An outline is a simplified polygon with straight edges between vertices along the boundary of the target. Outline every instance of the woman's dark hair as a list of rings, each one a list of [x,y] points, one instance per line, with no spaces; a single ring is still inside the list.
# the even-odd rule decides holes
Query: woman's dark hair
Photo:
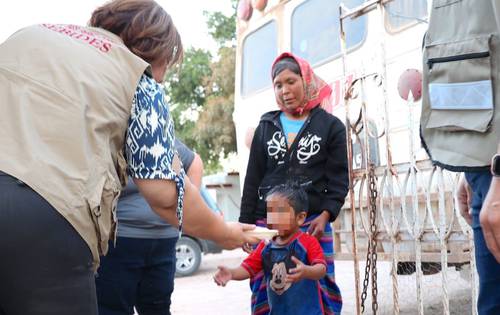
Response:
[[[167,62],[167,68],[182,61],[183,55],[183,49],[180,36],[169,14],[158,4],[153,0],[114,0],[96,9],[92,14],[89,24],[90,26],[104,29],[113,33],[121,38],[126,46],[135,54],[150,64]]]
[[[296,60],[290,57],[286,57],[281,59],[275,63],[272,69],[272,79],[274,80],[276,76],[286,69],[290,70],[291,71],[300,76],[301,76],[301,73],[300,68]]]
[[[298,184],[293,182],[288,182],[284,184],[276,186],[270,190],[266,197],[266,199],[273,195],[276,195],[285,198],[293,209],[296,215],[303,211],[308,212],[308,196],[304,189]]]

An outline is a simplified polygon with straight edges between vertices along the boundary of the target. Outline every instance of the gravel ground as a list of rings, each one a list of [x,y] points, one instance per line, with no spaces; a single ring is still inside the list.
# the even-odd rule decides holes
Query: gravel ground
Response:
[[[203,256],[202,264],[198,272],[193,276],[181,278],[176,278],[171,310],[172,314],[185,315],[229,315],[250,314],[249,300],[250,296],[248,281],[232,281],[224,288],[216,286],[212,278],[217,269],[217,265],[237,266],[246,255],[241,249]],[[466,280],[453,268],[448,268],[448,294],[450,298],[450,314],[472,314],[470,281]],[[344,301],[343,314],[347,315],[355,314],[355,291],[353,265],[351,261],[336,261],[336,272],[337,282],[341,289]],[[424,294],[424,314],[443,314],[441,281],[442,273],[424,276],[422,285]],[[378,314],[393,314],[392,287],[390,272],[390,264],[386,262],[378,262],[378,294],[379,309]],[[398,276],[399,306],[402,314],[417,314],[416,282],[415,274],[407,276]],[[366,315],[371,313],[371,304],[368,300]],[[360,265],[362,271],[365,265]],[[369,290],[368,295],[372,295]]]

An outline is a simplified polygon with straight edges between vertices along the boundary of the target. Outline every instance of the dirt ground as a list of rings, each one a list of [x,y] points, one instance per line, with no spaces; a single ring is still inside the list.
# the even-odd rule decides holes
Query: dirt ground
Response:
[[[246,255],[241,249],[232,251],[225,251],[220,254],[212,254],[204,256],[202,264],[198,272],[193,276],[182,278],[176,278],[171,310],[174,315],[231,315],[250,314],[250,293],[248,281],[232,281],[224,288],[216,286],[212,278],[217,269],[217,265],[237,266]],[[450,314],[472,314],[470,281],[466,280],[452,268],[448,268],[448,295],[450,299]],[[348,315],[355,314],[355,290],[353,270],[353,265],[351,261],[336,261],[336,278],[342,292],[344,303],[342,314]],[[425,276],[422,283],[424,294],[424,314],[443,314],[442,297],[442,274],[438,273],[434,275]],[[389,262],[378,262],[379,314],[393,314],[392,287]],[[417,314],[416,282],[415,274],[407,276],[398,276],[399,306],[402,314]],[[371,314],[371,305],[369,300],[365,314]]]

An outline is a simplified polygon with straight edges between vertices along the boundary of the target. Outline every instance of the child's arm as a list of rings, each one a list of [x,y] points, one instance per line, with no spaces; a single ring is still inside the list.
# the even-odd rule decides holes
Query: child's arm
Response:
[[[286,278],[286,282],[295,282],[299,281],[303,279],[318,280],[322,278],[326,275],[326,267],[323,263],[318,263],[311,266],[307,265],[292,255],[291,259],[296,265],[296,267],[289,270],[289,273]]]
[[[220,286],[224,286],[231,280],[245,280],[249,278],[250,276],[249,272],[244,268],[240,266],[236,268],[228,268],[224,266],[218,266],[218,270],[214,277],[214,281]]]
[[[220,286],[224,286],[231,280],[244,280],[249,278],[262,269],[261,253],[266,243],[261,242],[257,247],[242,263],[239,267],[235,268],[229,268],[222,266],[218,266],[218,271],[214,277],[215,282]]]

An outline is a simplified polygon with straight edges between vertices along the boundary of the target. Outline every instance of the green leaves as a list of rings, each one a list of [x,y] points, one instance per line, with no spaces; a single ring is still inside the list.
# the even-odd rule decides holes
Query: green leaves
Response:
[[[236,19],[234,15],[230,17],[226,16],[220,12],[214,12],[212,13],[204,11],[204,15],[208,18],[207,23],[209,33],[219,46],[226,46],[229,42],[232,46],[236,41],[236,35],[235,31],[236,27]]]
[[[222,170],[219,160],[236,150],[235,130],[232,115],[234,107],[235,71],[236,16],[234,11],[233,15],[229,17],[220,12],[204,12],[210,34],[220,47],[215,58],[208,51],[201,49],[190,48],[185,51],[183,65],[177,66],[168,73],[165,86],[167,98],[175,124],[176,136],[201,156],[204,163],[206,175]],[[237,1],[232,0],[233,9],[235,9]]]
[[[170,101],[180,106],[180,110],[183,110],[192,105],[202,106],[204,104],[206,96],[204,87],[212,73],[211,67],[211,61],[212,57],[210,53],[202,49],[189,48],[185,53],[182,65],[174,67],[169,73],[166,80],[166,89],[167,95]]]
[[[235,46],[236,40],[236,7],[239,0],[230,0],[232,5],[233,11],[232,9],[233,14],[231,16],[227,16],[220,12],[210,12],[204,11],[204,14],[207,18],[207,24],[209,31],[209,33],[216,42],[218,43],[219,47],[228,46]]]

